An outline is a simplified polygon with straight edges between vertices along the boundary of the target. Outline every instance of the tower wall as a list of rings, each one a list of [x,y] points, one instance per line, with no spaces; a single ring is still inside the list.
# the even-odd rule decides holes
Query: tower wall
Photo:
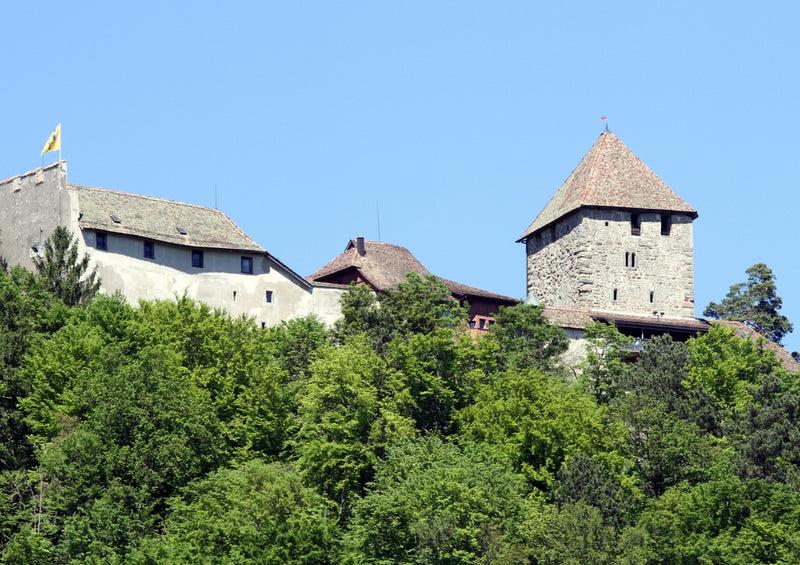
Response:
[[[694,317],[692,218],[687,214],[670,214],[667,221],[669,235],[663,233],[662,213],[594,208],[582,208],[527,237],[527,291],[546,305],[588,308],[640,316]],[[638,216],[639,235],[632,234],[632,215]]]

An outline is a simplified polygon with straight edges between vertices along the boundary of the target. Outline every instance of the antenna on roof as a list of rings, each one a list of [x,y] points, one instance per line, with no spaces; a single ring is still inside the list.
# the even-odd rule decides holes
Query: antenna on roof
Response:
[[[377,221],[378,237],[378,241],[381,241],[380,222],[379,205],[377,199],[376,202],[376,209]]]

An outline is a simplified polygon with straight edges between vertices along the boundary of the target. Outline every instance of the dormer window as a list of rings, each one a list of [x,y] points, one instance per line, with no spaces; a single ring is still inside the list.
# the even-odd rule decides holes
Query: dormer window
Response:
[[[631,235],[637,236],[641,235],[641,221],[640,214],[636,213],[631,213]]]

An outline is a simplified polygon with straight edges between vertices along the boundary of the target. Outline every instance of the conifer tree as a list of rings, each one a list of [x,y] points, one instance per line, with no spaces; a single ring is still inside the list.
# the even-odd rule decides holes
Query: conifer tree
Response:
[[[719,303],[710,302],[703,312],[703,315],[715,319],[739,321],[746,325],[777,344],[781,344],[783,337],[787,334],[792,332],[793,326],[787,318],[779,313],[782,306],[782,298],[777,296],[775,278],[771,270],[763,263],[757,263],[745,271],[749,279],[745,282],[732,285],[726,297]]]
[[[68,229],[62,226],[57,226],[50,237],[44,243],[44,257],[34,257],[34,265],[39,276],[43,279],[46,289],[62,300],[66,305],[83,305],[90,301],[98,291],[101,283],[97,275],[96,268],[89,272],[89,257],[87,253],[79,259],[78,244]]]

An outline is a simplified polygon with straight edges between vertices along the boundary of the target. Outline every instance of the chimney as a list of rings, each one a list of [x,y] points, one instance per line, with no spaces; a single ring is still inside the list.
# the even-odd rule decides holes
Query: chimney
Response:
[[[365,244],[364,237],[362,236],[358,236],[357,240],[357,251],[359,255],[360,256],[364,256],[366,252],[365,249]]]

